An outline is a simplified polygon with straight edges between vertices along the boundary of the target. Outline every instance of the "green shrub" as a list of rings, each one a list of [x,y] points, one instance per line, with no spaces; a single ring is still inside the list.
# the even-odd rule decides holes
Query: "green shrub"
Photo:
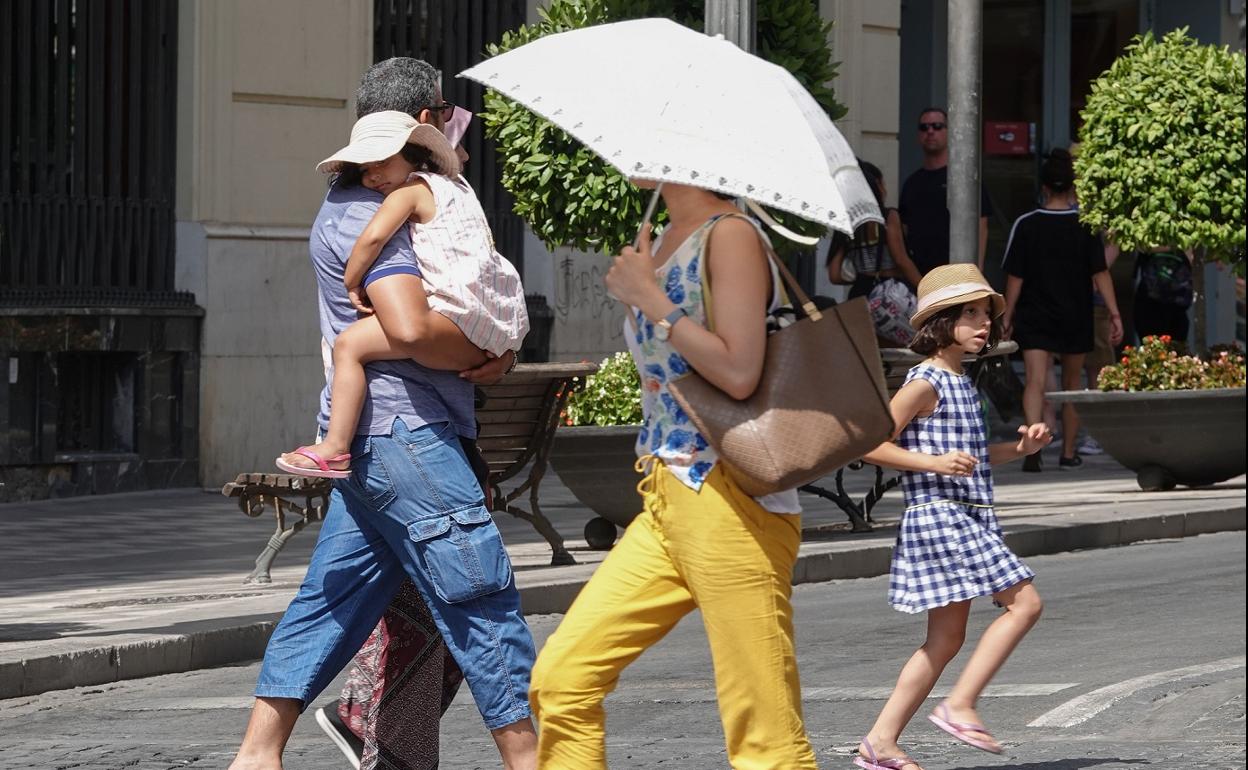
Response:
[[[1179,354],[1168,335],[1146,337],[1139,347],[1127,346],[1119,363],[1101,369],[1098,384],[1102,391],[1150,391],[1204,389],[1245,386],[1245,356],[1239,348],[1225,347],[1211,351],[1205,358]]]
[[[1095,229],[1106,231],[1124,251],[1166,246],[1206,251],[1210,259],[1231,263],[1242,276],[1245,241],[1245,54],[1198,43],[1186,35],[1186,28],[1171,32],[1158,41],[1151,32],[1136,37],[1114,64],[1093,83],[1082,117],[1075,168],[1081,219]]]
[[[626,352],[617,352],[603,361],[597,372],[586,377],[584,384],[571,393],[564,412],[565,423],[570,426],[588,425],[607,426],[640,424],[643,419],[641,403],[640,378],[631,355]]]
[[[514,209],[549,249],[565,246],[614,254],[635,237],[650,192],[635,189],[622,174],[560,129],[508,98],[487,89],[482,119],[487,136],[495,141],[501,164],[501,184],[514,198]],[[758,0],[757,48],[760,56],[786,68],[806,87],[834,120],[846,113],[828,83],[837,73],[826,38],[832,24],[821,21],[815,0]],[[540,21],[505,33],[499,43],[486,48],[490,56],[505,52],[546,35],[624,19],[663,16],[701,31],[705,4],[700,0],[553,0],[548,7],[538,9]],[[827,228],[783,212],[772,212],[777,220],[804,234],[822,236]],[[783,239],[776,239],[776,248],[782,255],[801,248]],[[743,115],[755,110],[755,119],[766,120],[766,109],[743,103]],[[666,213],[660,210],[655,223],[666,222]]]

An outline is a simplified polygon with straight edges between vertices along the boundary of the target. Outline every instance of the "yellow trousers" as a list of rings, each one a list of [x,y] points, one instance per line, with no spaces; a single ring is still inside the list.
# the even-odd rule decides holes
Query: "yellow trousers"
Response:
[[[791,575],[800,541],[800,516],[770,514],[744,493],[718,465],[698,493],[688,488],[658,463],[642,485],[644,509],[587,584],[540,653],[533,671],[530,700],[539,725],[539,766],[545,770],[588,770],[606,767],[604,697],[615,688],[622,670],[695,608],[700,609],[712,654],[719,708],[731,766],[737,770],[779,770],[817,768],[803,722],[791,607]]]

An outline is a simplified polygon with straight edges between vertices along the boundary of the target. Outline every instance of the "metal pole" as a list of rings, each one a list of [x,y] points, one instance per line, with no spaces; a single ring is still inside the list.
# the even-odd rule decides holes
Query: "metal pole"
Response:
[[[755,0],[705,0],[705,32],[710,35],[722,34],[726,39],[734,43],[743,50],[752,53],[755,49],[755,23],[756,15]]]
[[[981,180],[981,82],[982,0],[948,0],[948,170],[947,201],[950,214],[950,263],[974,263],[978,262]]]

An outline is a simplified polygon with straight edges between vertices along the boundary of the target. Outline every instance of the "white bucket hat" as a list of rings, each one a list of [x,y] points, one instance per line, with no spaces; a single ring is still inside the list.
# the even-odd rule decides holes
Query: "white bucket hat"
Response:
[[[460,162],[453,147],[444,134],[432,125],[420,123],[406,113],[395,111],[381,111],[361,117],[353,126],[349,144],[317,165],[317,170],[324,173],[340,172],[346,163],[359,164],[381,161],[398,153],[406,143],[416,144],[430,150],[433,160],[444,174],[454,177],[461,172]]]

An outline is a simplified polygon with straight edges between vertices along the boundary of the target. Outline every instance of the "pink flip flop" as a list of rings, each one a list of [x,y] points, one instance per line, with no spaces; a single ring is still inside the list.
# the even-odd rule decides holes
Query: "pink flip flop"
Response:
[[[327,459],[323,458],[306,446],[297,448],[293,453],[307,457],[317,464],[317,468],[311,468],[294,465],[285,461],[279,456],[275,461],[276,465],[282,470],[292,474],[309,477],[327,478],[336,479],[350,477],[350,467],[343,469],[331,469],[328,463],[350,462],[351,455],[346,453]]]
[[[877,757],[870,742],[867,737],[863,737],[861,743],[865,745],[869,756],[865,758],[859,754],[853,759],[853,764],[865,770],[901,770],[908,764],[919,766],[913,759],[906,757],[881,759]]]
[[[990,733],[981,724],[953,722],[947,704],[942,703],[937,706],[935,713],[928,715],[929,720],[939,728],[961,741],[971,746],[989,753],[1002,754],[1005,749],[993,738],[991,743],[974,737],[968,733],[977,732],[992,737]]]

